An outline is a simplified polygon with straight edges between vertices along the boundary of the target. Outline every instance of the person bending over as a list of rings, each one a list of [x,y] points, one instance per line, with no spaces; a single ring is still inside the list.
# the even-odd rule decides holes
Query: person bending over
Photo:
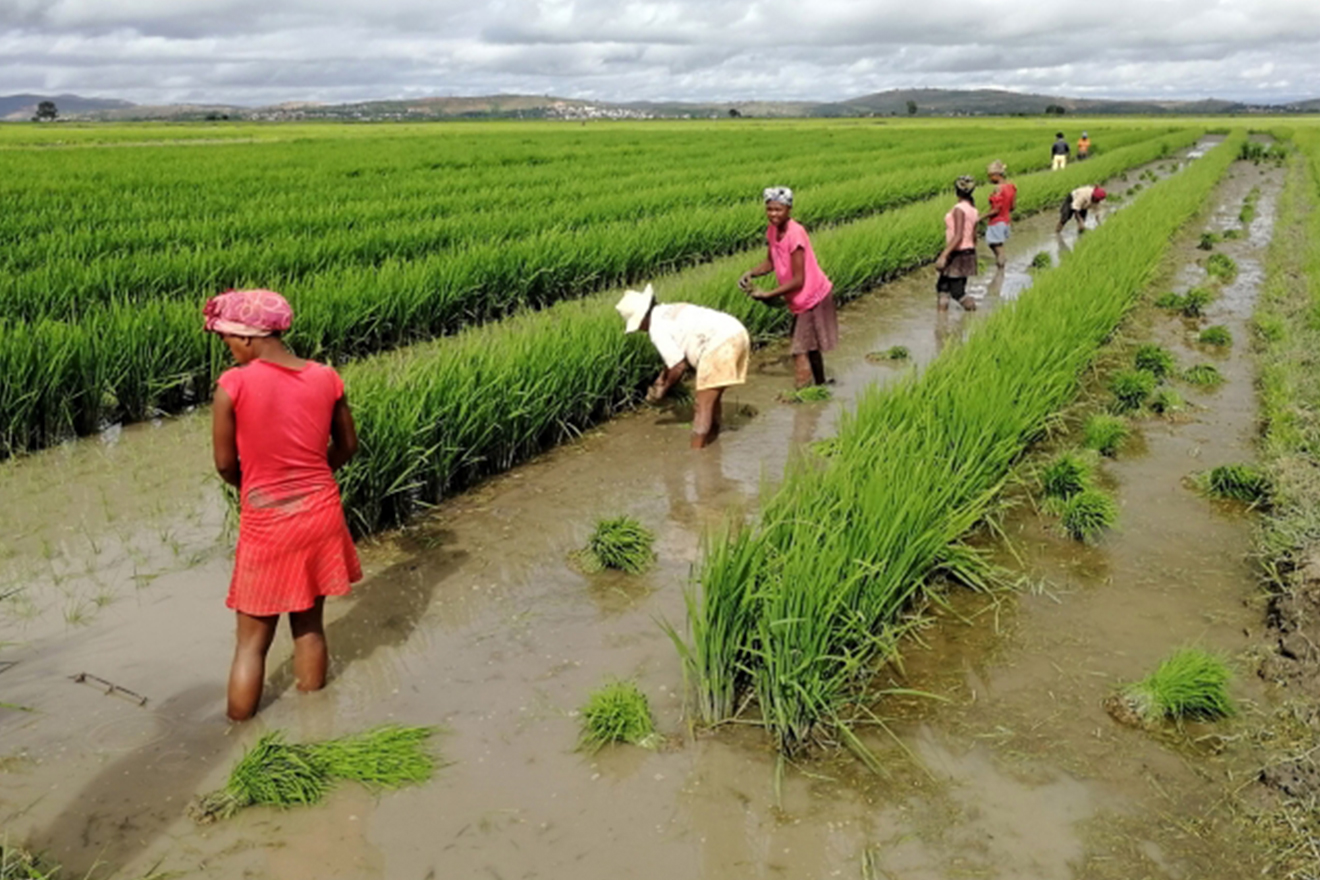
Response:
[[[1056,227],[1056,234],[1061,233],[1064,227],[1070,220],[1075,219],[1077,224],[1079,234],[1085,232],[1085,225],[1088,213],[1093,208],[1097,208],[1106,197],[1106,191],[1098,185],[1088,185],[1077,188],[1065,197],[1060,207],[1060,218]]]

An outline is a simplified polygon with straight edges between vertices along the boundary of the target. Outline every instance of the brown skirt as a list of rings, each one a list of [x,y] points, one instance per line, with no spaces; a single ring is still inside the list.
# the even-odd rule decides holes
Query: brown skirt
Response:
[[[955,250],[950,256],[944,268],[940,273],[943,277],[954,278],[966,278],[975,276],[978,271],[977,253],[975,249]]]
[[[832,292],[810,309],[795,316],[795,320],[792,339],[791,353],[795,355],[816,351],[821,352],[831,351],[836,347],[838,339],[837,311]]]

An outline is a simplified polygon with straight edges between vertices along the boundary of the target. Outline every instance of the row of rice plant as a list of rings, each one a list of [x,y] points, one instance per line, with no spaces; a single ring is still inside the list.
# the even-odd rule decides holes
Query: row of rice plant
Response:
[[[558,304],[541,312],[525,313],[442,340],[371,358],[345,367],[344,374],[358,421],[363,450],[343,473],[345,505],[354,529],[361,534],[398,524],[421,507],[483,475],[501,471],[603,419],[637,399],[658,363],[648,341],[622,335],[612,294]],[[834,281],[836,295],[845,301],[888,276],[931,260],[943,245],[944,196],[813,235],[815,250]],[[753,254],[741,254],[656,280],[657,291],[663,300],[694,302],[728,311],[741,319],[755,338],[763,340],[785,332],[789,318],[783,310],[765,309],[738,290],[734,282]],[[1024,213],[1050,206],[1085,179],[1100,178],[1167,153],[1168,144],[1152,143],[1098,156],[1084,167],[1020,177],[1019,207]]]
[[[711,725],[755,711],[782,750],[793,753],[824,735],[855,743],[849,722],[866,712],[860,701],[875,664],[892,647],[892,625],[935,571],[942,569],[975,585],[984,573],[980,557],[957,541],[979,522],[1027,445],[1042,434],[1050,418],[1076,395],[1080,376],[1151,278],[1175,231],[1199,209],[1236,154],[1243,137],[1238,133],[1175,177],[1152,186],[1134,209],[1117,214],[1080,244],[1062,267],[1043,276],[1013,307],[1000,310],[976,328],[966,343],[941,355],[923,374],[865,394],[842,420],[835,454],[825,461],[791,465],[783,485],[768,499],[757,523],[710,535],[688,598],[688,637],[680,643],[699,715]]]
[[[90,432],[109,420],[140,419],[157,410],[169,411],[209,396],[212,379],[221,363],[218,346],[198,332],[195,302],[159,301],[103,307],[76,321],[0,322],[0,369],[17,380],[0,388],[0,455],[44,446],[75,433]],[[442,282],[424,277],[431,264],[381,266],[376,272],[391,293],[364,294],[352,269],[326,273],[328,287],[312,299],[298,299],[296,349],[309,356],[332,361],[505,314],[524,305],[543,306],[566,296],[582,294],[600,279],[617,280],[684,261],[683,247],[692,230],[674,227],[671,241],[662,236],[591,242],[579,236],[568,251],[556,254],[552,248],[488,248],[490,267],[486,274],[460,274]],[[882,275],[928,259],[939,225],[929,217],[939,207],[933,202],[923,210],[886,214],[901,231],[873,244],[883,250],[875,255],[842,253],[834,262],[871,259]],[[1040,207],[1039,195],[1058,198],[1059,184],[1083,180],[1147,160],[1189,142],[1195,134],[1183,131],[1108,153],[1085,168],[1048,178],[1049,185],[1022,192],[1023,210]],[[921,169],[891,175],[884,199],[891,203],[907,201],[938,186],[933,171]],[[759,236],[762,227],[753,198],[734,223],[731,213],[725,231],[738,240]],[[872,247],[872,242],[855,236],[839,238],[857,252]],[[907,249],[896,252],[882,249],[896,245]]]

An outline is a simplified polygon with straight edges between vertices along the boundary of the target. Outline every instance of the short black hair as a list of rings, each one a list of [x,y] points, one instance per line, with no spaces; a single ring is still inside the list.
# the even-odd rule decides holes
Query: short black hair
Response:
[[[1060,132],[1056,132],[1056,138],[1064,138],[1064,133]]]

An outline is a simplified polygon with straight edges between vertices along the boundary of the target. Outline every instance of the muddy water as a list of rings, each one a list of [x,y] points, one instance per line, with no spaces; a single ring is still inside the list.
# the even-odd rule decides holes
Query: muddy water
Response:
[[[682,622],[681,589],[705,526],[749,505],[800,444],[829,434],[839,407],[865,386],[908,368],[867,364],[865,353],[902,343],[920,364],[960,337],[971,315],[935,319],[931,274],[922,271],[846,309],[840,350],[829,360],[838,399],[830,406],[786,406],[773,399],[791,380],[782,347],[758,355],[756,379],[733,396],[729,432],[702,455],[685,450],[687,413],[649,410],[622,419],[443,506],[432,519],[366,549],[369,577],[352,599],[332,605],[333,684],[325,693],[298,697],[291,691],[287,642],[278,644],[268,705],[257,723],[231,731],[220,716],[232,621],[219,603],[228,569],[217,553],[218,508],[203,497],[193,505],[197,552],[179,536],[180,554],[200,553],[105,606],[90,625],[46,636],[36,613],[19,664],[0,674],[0,694],[35,711],[0,715],[7,760],[0,802],[4,825],[81,869],[97,858],[139,872],[154,865],[214,877],[804,877],[856,876],[864,859],[893,877],[1068,877],[1094,863],[1128,868],[1183,864],[1177,836],[1148,819],[1170,809],[1146,780],[1147,767],[1190,817],[1206,793],[1177,751],[1113,727],[1090,707],[1092,691],[1144,671],[1145,654],[1114,670],[1115,643],[1132,655],[1169,631],[1153,623],[1112,643],[1091,638],[1097,615],[1115,610],[1097,597],[1088,616],[1078,606],[1114,587],[1102,581],[1148,551],[1120,551],[1134,521],[1098,548],[1079,551],[1040,532],[1029,568],[1058,571],[1047,592],[991,608],[961,607],[971,626],[945,618],[924,634],[939,653],[912,645],[908,681],[952,698],[952,704],[891,705],[905,752],[876,740],[890,772],[874,778],[843,758],[787,769],[776,793],[776,759],[755,729],[690,738],[681,713],[679,664],[655,617]],[[221,783],[238,747],[270,727],[287,728],[295,738],[332,736],[386,719],[447,725],[440,747],[453,764],[428,785],[379,798],[345,789],[323,809],[285,813],[254,810],[215,829],[196,830],[179,817],[188,796]],[[574,751],[575,709],[606,675],[637,676],[673,744],[657,753],[623,748],[588,757]],[[630,512],[657,530],[660,563],[641,578],[581,575],[566,561],[598,515]],[[94,447],[62,451],[70,476],[82,455],[140,455],[141,479],[171,480],[151,443],[179,443],[175,462],[202,452],[177,480],[191,491],[205,487],[205,425],[186,419]],[[128,485],[116,492],[79,495],[91,535],[99,515],[131,539],[175,518]],[[973,289],[992,308],[1030,284],[1026,264],[1036,252],[1059,246],[1048,215],[1018,225],[1004,277]],[[1165,616],[1221,615],[1232,578],[1241,596],[1251,579],[1228,559],[1246,534],[1239,516],[1224,514],[1224,533],[1210,535],[1225,554],[1222,596],[1170,599]],[[150,697],[146,708],[63,677],[85,669]],[[1206,577],[1202,559],[1187,553],[1168,562],[1199,585]],[[34,511],[61,498],[32,475],[27,497]],[[39,548],[50,524],[28,515],[36,556],[62,557]],[[1142,840],[1112,833],[1125,822],[1152,825]],[[77,531],[65,536],[70,560],[80,558]],[[1193,497],[1180,516],[1207,509]],[[1231,398],[1236,379],[1214,395]]]

